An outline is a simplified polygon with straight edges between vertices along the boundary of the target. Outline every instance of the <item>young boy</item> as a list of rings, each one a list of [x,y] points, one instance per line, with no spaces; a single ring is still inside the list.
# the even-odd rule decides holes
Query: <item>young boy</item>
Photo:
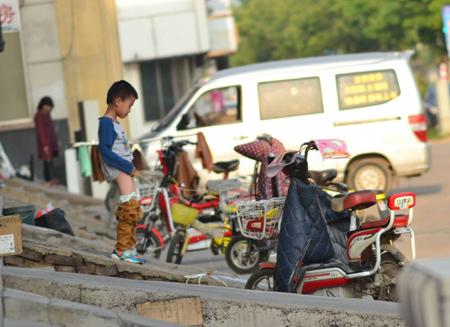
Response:
[[[117,223],[117,240],[111,257],[123,261],[142,264],[144,261],[142,257],[137,254],[135,246],[136,244],[136,226],[137,222],[142,216],[133,178],[136,174],[136,170],[132,162],[133,156],[123,129],[117,120],[118,117],[123,119],[128,115],[135,101],[138,97],[136,90],[128,82],[121,80],[112,84],[107,93],[107,108],[104,116],[99,118],[99,128],[98,132],[99,140],[99,149],[103,159],[103,171],[108,182],[116,182],[120,191],[119,204],[116,214]]]

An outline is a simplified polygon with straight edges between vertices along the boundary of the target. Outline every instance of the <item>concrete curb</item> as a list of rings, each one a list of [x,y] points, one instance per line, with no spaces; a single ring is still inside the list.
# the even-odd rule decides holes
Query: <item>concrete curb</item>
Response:
[[[290,326],[368,326],[405,326],[399,315],[399,304],[369,300],[332,298],[252,291],[221,287],[193,285],[152,281],[138,281],[122,279],[78,274],[47,272],[31,269],[5,268],[4,273],[6,286],[58,298],[90,304],[112,309],[135,311],[137,304],[154,301],[165,300],[189,296],[200,297],[202,304],[204,326],[277,326],[281,325]]]
[[[75,272],[94,275],[113,276],[132,279],[147,280],[151,279],[183,283],[187,280],[185,276],[199,275],[200,274],[204,276],[201,280],[203,284],[214,285],[223,285],[223,283],[213,278],[206,274],[206,269],[200,269],[193,267],[163,263],[154,263],[139,265],[128,263],[110,258],[109,253],[103,255],[89,251],[78,250],[76,248],[39,241],[24,237],[22,242],[23,252],[17,256],[10,256],[5,258],[5,264],[9,266],[33,268],[44,269],[49,270],[49,268],[60,272]],[[199,280],[191,277],[190,282],[194,283]]]
[[[169,327],[177,325],[145,318],[139,316],[126,313],[117,312],[89,305],[83,304],[57,299],[51,299],[44,296],[11,289],[4,290],[4,298],[5,316],[12,321],[8,323],[16,326],[21,324],[26,326],[29,321],[34,326],[40,325],[43,326],[64,326],[68,327],[72,326],[101,327],[140,327]]]

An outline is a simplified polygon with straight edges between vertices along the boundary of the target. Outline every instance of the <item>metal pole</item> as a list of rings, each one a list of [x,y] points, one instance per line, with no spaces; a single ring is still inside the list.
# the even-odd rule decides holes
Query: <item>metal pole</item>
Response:
[[[438,126],[439,134],[444,135],[450,133],[450,105],[449,90],[448,67],[448,63],[441,63],[439,67],[439,79],[436,85],[436,92],[438,104],[439,117]]]

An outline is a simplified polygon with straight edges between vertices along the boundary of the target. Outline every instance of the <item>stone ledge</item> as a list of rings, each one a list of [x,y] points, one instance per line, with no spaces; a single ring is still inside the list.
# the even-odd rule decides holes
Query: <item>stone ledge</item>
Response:
[[[30,321],[24,320],[16,320],[5,318],[4,321],[4,326],[7,327],[52,327],[51,325],[38,323]]]
[[[169,264],[151,264],[139,265],[122,262],[108,257],[91,253],[62,246],[59,247],[39,241],[24,238],[22,245],[23,249],[23,253],[18,256],[9,256],[4,259],[6,265],[11,266],[30,268],[44,268],[62,272],[72,272],[96,275],[111,276],[130,279],[145,280],[155,280],[177,282],[183,283],[187,280],[185,276],[205,273],[205,271],[200,269],[185,266]],[[206,275],[202,280],[202,284],[215,285],[223,285],[222,283]],[[192,279],[188,282],[195,283],[199,281],[196,279]]]
[[[204,326],[244,326],[248,327],[259,326],[268,326],[336,327],[351,327],[355,326],[376,327],[404,326],[404,321],[399,317],[399,304],[371,300],[333,298],[244,290],[231,288],[210,286],[201,286],[151,281],[136,281],[117,278],[48,272],[31,269],[7,268],[4,273],[6,287],[16,288],[45,295],[51,297],[59,297],[73,301],[77,301],[110,309],[135,312],[138,305],[157,301],[174,299],[182,297],[199,297],[201,301]]]
[[[163,327],[180,326],[171,323],[167,323],[137,316],[131,314],[114,312],[106,309],[84,304],[57,299],[51,299],[44,296],[10,289],[4,290],[4,313],[6,318],[16,321],[16,325],[20,321],[32,322],[32,326],[64,326],[69,327],[73,326],[100,327],[104,326],[113,327]]]
[[[16,178],[13,178],[5,180],[5,184],[10,187],[18,187],[22,188],[28,192],[35,193],[45,193],[47,196],[55,198],[69,201],[75,204],[86,205],[94,205],[103,204],[103,201],[89,196],[71,193],[59,188],[49,188],[48,186],[35,182],[27,181],[22,179]]]

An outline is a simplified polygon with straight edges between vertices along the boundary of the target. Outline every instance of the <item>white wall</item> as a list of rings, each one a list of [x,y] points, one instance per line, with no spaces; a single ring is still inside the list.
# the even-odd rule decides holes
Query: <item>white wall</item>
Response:
[[[205,0],[154,0],[150,1],[130,0],[116,0],[119,23],[119,32],[122,58],[123,62],[133,62],[208,52],[210,47],[208,33],[207,14]]]
[[[53,119],[62,119],[68,117],[67,106],[66,101],[64,76],[57,31],[56,17],[53,0],[26,0],[20,9],[22,26],[21,35],[24,47],[23,49],[26,64],[25,71],[26,79],[28,83],[28,90],[30,102],[30,110],[31,116],[36,110],[37,104],[42,96],[48,95],[52,97],[55,103],[55,107],[52,113]]]

